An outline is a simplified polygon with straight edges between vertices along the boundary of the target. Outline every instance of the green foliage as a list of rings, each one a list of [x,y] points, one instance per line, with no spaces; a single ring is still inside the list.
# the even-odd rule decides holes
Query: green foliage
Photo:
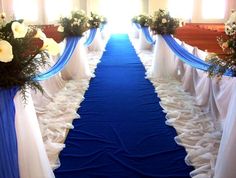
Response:
[[[146,27],[150,26],[150,25],[152,22],[152,17],[147,15],[139,14],[141,15],[135,16],[133,17],[131,21],[134,23],[140,24],[141,27]]]
[[[216,54],[216,55],[208,57],[208,61],[211,65],[208,70],[209,76],[211,77],[218,76],[216,77],[220,77],[227,71],[225,70],[230,70],[232,71],[234,76],[236,76],[236,35],[232,35],[234,36],[222,37],[218,37],[217,39],[218,43],[224,52],[225,53],[223,56],[219,57],[220,56]]]
[[[166,10],[159,9],[159,10],[155,12],[153,18],[152,17],[152,22],[150,26],[152,31],[155,33],[153,34],[174,34],[177,27],[178,29],[179,25],[179,20],[170,16],[169,12],[165,11]]]
[[[0,40],[4,40],[10,43],[12,47],[13,57],[12,61],[8,62],[0,62],[0,88],[10,88],[15,86],[19,86],[24,98],[27,87],[37,90],[43,91],[43,90],[39,83],[33,79],[37,76],[37,75],[42,67],[44,67],[47,61],[47,57],[46,53],[40,50],[43,44],[36,40],[34,37],[37,31],[35,28],[29,28],[24,38],[14,38],[14,36],[11,27],[12,23],[16,21],[12,21],[7,23],[0,28]],[[23,20],[18,20],[17,22],[23,23]]]
[[[97,14],[91,12],[91,14],[89,18],[88,22],[90,26],[90,28],[99,28],[102,23],[106,23],[106,21],[103,21],[107,19],[103,19],[103,17]]]
[[[61,17],[59,21],[59,24],[63,27],[63,31],[62,32],[64,36],[64,37],[73,36],[82,36],[84,32],[88,30],[89,28],[88,18],[85,14],[84,11],[72,11],[71,13],[71,17]]]

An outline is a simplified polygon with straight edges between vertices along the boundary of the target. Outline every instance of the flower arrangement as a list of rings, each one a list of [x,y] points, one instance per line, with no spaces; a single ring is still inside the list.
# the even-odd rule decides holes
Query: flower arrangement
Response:
[[[140,24],[141,27],[147,27],[151,24],[152,20],[152,17],[147,15],[139,14],[141,15],[135,16],[130,20],[134,23]]]
[[[233,76],[236,76],[236,35],[231,35],[233,36],[219,37],[217,39],[218,43],[222,49],[224,53],[224,55],[220,55],[216,54],[208,56],[207,59],[208,61],[211,65],[208,70],[209,76],[212,77],[214,76],[221,77],[228,69],[232,71],[233,72]]]
[[[210,64],[211,64],[208,70],[209,76],[211,77],[218,76],[216,77],[221,77],[227,70],[231,70],[233,72],[233,76],[236,76],[236,12],[233,12],[225,25],[225,31],[226,35],[225,36],[217,37],[217,41],[219,45],[222,49],[224,53],[223,55],[216,54],[207,56],[207,59]]]
[[[25,97],[26,88],[28,87],[34,89],[34,90],[38,89],[43,92],[42,88],[38,82],[34,80],[34,79],[47,62],[48,52],[55,55],[59,52],[59,47],[56,42],[52,39],[48,39],[45,35],[41,30],[34,27],[28,27],[24,25],[23,20],[13,20],[8,23],[5,19],[5,14],[1,14],[0,17],[0,88],[5,88],[7,89],[13,87],[18,86],[23,94],[23,97]]]
[[[90,26],[90,28],[99,28],[100,26],[101,25],[107,23],[107,21],[104,17],[97,14],[91,12],[91,14],[89,18],[88,22]]]
[[[108,21],[106,17],[102,16],[100,17],[102,17],[101,20],[101,24],[104,25],[108,23]]]
[[[153,18],[152,17],[152,22],[150,26],[154,34],[174,34],[177,27],[178,29],[179,25],[179,20],[170,16],[169,12],[162,9],[159,9],[159,10],[155,12]]]
[[[76,11],[72,11],[70,17],[61,17],[59,21],[59,24],[58,31],[62,33],[64,37],[73,36],[82,36],[84,32],[88,30],[90,26],[90,25],[88,22],[89,19],[88,18],[83,10],[78,10]]]

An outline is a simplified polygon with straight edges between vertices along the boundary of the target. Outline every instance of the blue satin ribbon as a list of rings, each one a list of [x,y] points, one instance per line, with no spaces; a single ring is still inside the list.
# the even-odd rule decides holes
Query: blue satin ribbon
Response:
[[[19,172],[18,159],[18,155],[17,140],[15,126],[15,111],[14,98],[19,88],[18,87],[14,87],[9,89],[4,89],[0,88],[0,177],[3,178],[18,178],[20,177]]]
[[[207,71],[210,66],[210,64],[197,57],[190,53],[182,47],[175,41],[171,35],[162,35],[165,41],[171,49],[175,54],[177,56],[184,62],[188,64],[194,68],[201,69],[199,70]],[[232,71],[228,70],[227,70],[224,75],[228,76],[232,76],[233,75]]]
[[[90,46],[94,39],[96,35],[97,29],[98,28],[94,28],[90,29],[90,31],[89,36],[84,44],[86,47]]]
[[[148,43],[153,45],[154,43],[155,45],[155,42],[151,36],[149,31],[149,27],[141,27],[142,31],[143,35],[144,33],[145,38]]]
[[[59,58],[56,63],[55,63],[53,67],[52,67],[47,71],[44,73],[38,75],[35,79],[35,80],[40,81],[48,79],[53,76],[54,76],[63,69],[66,64],[67,64],[75,49],[78,42],[81,38],[82,37],[68,37],[66,40],[66,46],[63,53]]]
[[[133,23],[137,29],[141,29],[141,28],[140,24],[136,23]]]

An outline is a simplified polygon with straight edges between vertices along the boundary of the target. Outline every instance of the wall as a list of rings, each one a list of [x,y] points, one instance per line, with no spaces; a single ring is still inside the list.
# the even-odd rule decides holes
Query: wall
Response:
[[[223,19],[211,19],[207,20],[202,18],[201,12],[201,8],[202,0],[194,0],[194,6],[193,15],[191,21],[191,22],[195,23],[202,22],[217,22],[221,23],[225,22],[228,18],[231,12],[231,8],[236,10],[236,0],[226,0],[227,4],[225,18]],[[163,9],[168,9],[168,0],[142,0],[142,4],[143,4],[141,13],[150,14],[154,14],[152,13],[160,8]],[[72,0],[74,9],[82,9],[88,12],[93,11],[99,13],[99,7],[97,6],[102,0]],[[14,15],[13,6],[12,4],[13,0],[1,0],[0,7],[1,13],[4,9],[4,12],[9,16],[7,17]],[[46,15],[45,17],[45,13],[44,2],[47,0],[38,0],[39,2],[38,8],[40,9],[39,12],[39,20],[34,23],[41,24],[46,24],[47,22]]]
[[[168,1],[166,0],[149,0],[148,5],[148,13],[151,14],[152,14],[159,9],[167,9],[168,7]]]
[[[234,0],[226,0],[227,4],[226,5],[225,18],[223,19],[207,19],[209,20],[203,19],[201,12],[202,0],[194,0],[193,16],[192,17],[191,22],[196,23],[212,22],[212,23],[216,22],[221,23],[225,22],[228,18],[231,12],[231,9],[235,9],[236,11],[236,1]],[[149,0],[148,5],[148,13],[150,14],[154,14],[152,13],[160,8],[163,9],[168,9],[168,0]],[[214,8],[214,6],[212,7],[208,7],[210,8]]]

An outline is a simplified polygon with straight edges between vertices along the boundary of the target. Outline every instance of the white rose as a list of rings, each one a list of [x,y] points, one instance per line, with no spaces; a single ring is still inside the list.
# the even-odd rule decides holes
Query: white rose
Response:
[[[45,50],[49,52],[48,53],[52,55],[56,55],[60,53],[60,48],[58,44],[54,39],[50,38],[45,38],[43,41],[43,48],[42,46],[41,50]]]
[[[12,31],[14,36],[14,38],[24,38],[28,30],[28,29],[25,25],[18,22],[13,22],[11,26]]]
[[[163,25],[165,23],[167,23],[167,21],[164,17],[162,20]]]
[[[3,62],[7,63],[8,62],[12,61],[13,58],[12,47],[11,45],[8,41],[2,40],[0,42],[0,61]]]
[[[57,30],[59,32],[64,32],[64,27],[60,25]]]

